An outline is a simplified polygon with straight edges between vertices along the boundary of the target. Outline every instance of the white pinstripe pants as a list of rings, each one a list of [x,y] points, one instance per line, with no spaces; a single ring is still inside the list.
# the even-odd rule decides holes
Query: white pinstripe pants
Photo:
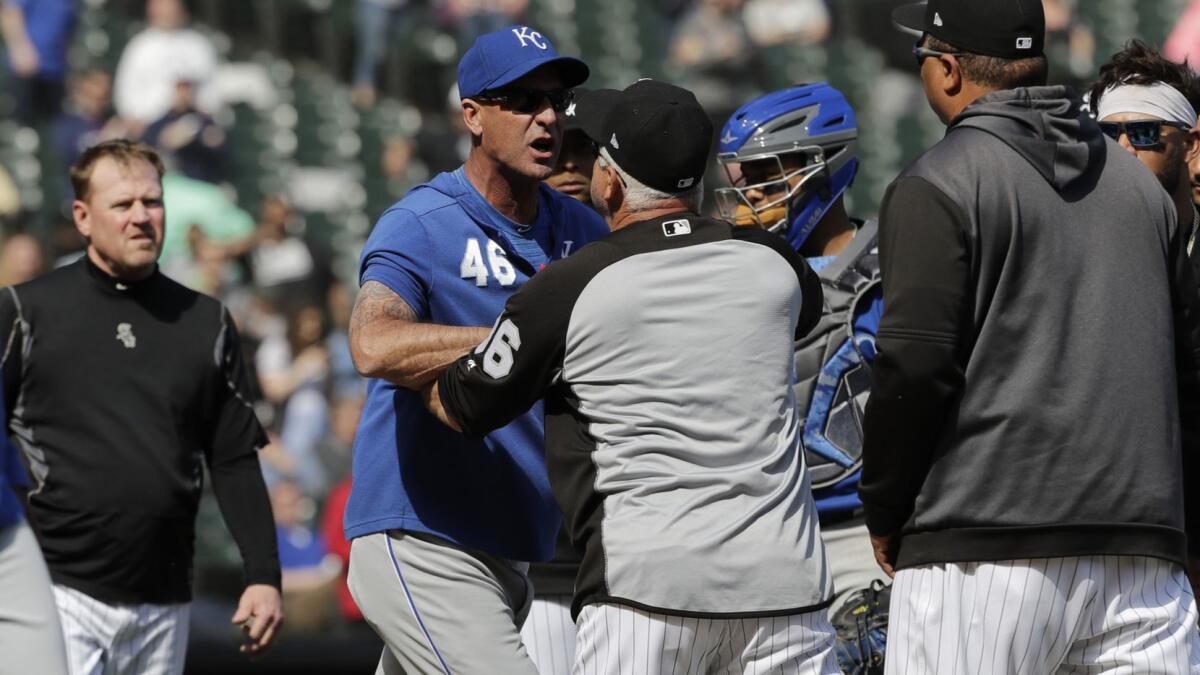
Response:
[[[521,629],[521,640],[538,670],[539,675],[569,675],[575,659],[576,627],[570,612],[572,595],[547,595],[534,598],[528,615]]]
[[[886,675],[918,675],[930,673],[1015,674],[1081,673],[1177,675],[1200,672],[1200,635],[1197,631],[1197,606],[1184,571],[1178,565],[1152,558],[1128,556],[1096,556],[922,566],[898,571],[892,591],[886,663]]]
[[[602,603],[584,606],[579,616],[574,675],[688,675],[692,674],[769,675],[837,675],[839,671],[834,653],[835,632],[827,620],[825,610],[788,616],[740,619],[712,619],[683,617],[649,612],[622,605]]]
[[[109,605],[77,590],[55,584],[53,589],[65,640],[70,675],[179,675],[184,671],[190,616],[188,604],[151,604]]]

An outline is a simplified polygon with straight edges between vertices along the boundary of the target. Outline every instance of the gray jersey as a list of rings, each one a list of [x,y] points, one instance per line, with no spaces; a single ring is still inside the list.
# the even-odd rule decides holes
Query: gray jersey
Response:
[[[574,607],[603,601],[669,613],[708,616],[768,616],[808,611],[828,603],[830,586],[800,440],[801,423],[794,392],[793,340],[810,329],[822,311],[820,283],[800,257],[775,235],[683,213],[632,225],[543,271],[511,299],[488,341],[447,371],[441,379],[441,401],[467,433],[481,433],[510,419],[545,394],[548,469],[572,539],[584,552]]]

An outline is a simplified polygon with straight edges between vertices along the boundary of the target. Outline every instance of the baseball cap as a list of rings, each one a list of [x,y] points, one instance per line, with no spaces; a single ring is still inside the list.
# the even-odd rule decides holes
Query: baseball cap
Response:
[[[564,131],[583,131],[582,126],[579,120],[579,104],[587,95],[591,93],[591,90],[583,88],[576,88],[574,91],[574,100],[570,103],[562,114],[563,126]]]
[[[1040,56],[1044,53],[1045,20],[1042,0],[930,0],[925,2],[901,6],[893,11],[893,20],[900,26],[930,35],[966,52],[1009,59],[1016,59]]]
[[[457,72],[457,81],[460,98],[468,98],[489,90],[500,88],[547,64],[557,64],[561,69],[564,87],[571,88],[583,83],[589,77],[589,68],[582,60],[572,57],[559,55],[550,40],[532,27],[516,25],[479,36],[459,61]]]
[[[647,186],[665,193],[674,193],[690,188],[704,176],[713,136],[713,125],[708,115],[690,91],[665,83],[643,78],[623,90],[600,89],[589,92],[580,98],[577,113],[582,130],[595,142],[606,149],[614,161],[626,172]]]

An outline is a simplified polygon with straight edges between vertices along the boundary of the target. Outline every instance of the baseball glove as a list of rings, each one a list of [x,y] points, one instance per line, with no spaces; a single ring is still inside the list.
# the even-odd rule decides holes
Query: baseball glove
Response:
[[[884,671],[884,661],[891,585],[875,580],[867,587],[850,594],[845,603],[830,619],[837,633],[836,653],[842,672],[848,675],[881,675]]]

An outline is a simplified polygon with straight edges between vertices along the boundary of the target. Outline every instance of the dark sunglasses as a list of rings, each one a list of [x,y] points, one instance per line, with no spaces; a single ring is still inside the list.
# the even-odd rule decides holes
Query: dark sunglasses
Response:
[[[965,52],[953,51],[941,51],[923,47],[918,44],[912,47],[912,52],[919,68],[921,66],[925,58],[946,56],[950,55],[955,56],[961,56]]]
[[[501,89],[483,92],[476,97],[481,100],[503,104],[514,111],[523,114],[533,114],[541,109],[545,101],[549,101],[550,107],[559,114],[565,111],[574,98],[574,91],[570,89],[554,89],[550,90],[528,89],[513,87],[506,87]]]
[[[1127,136],[1131,145],[1136,148],[1142,149],[1158,147],[1161,143],[1161,128],[1167,126],[1188,130],[1192,128],[1182,123],[1156,120],[1140,120],[1125,122],[1100,122],[1099,125],[1103,133],[1113,139],[1118,141],[1122,134]]]

